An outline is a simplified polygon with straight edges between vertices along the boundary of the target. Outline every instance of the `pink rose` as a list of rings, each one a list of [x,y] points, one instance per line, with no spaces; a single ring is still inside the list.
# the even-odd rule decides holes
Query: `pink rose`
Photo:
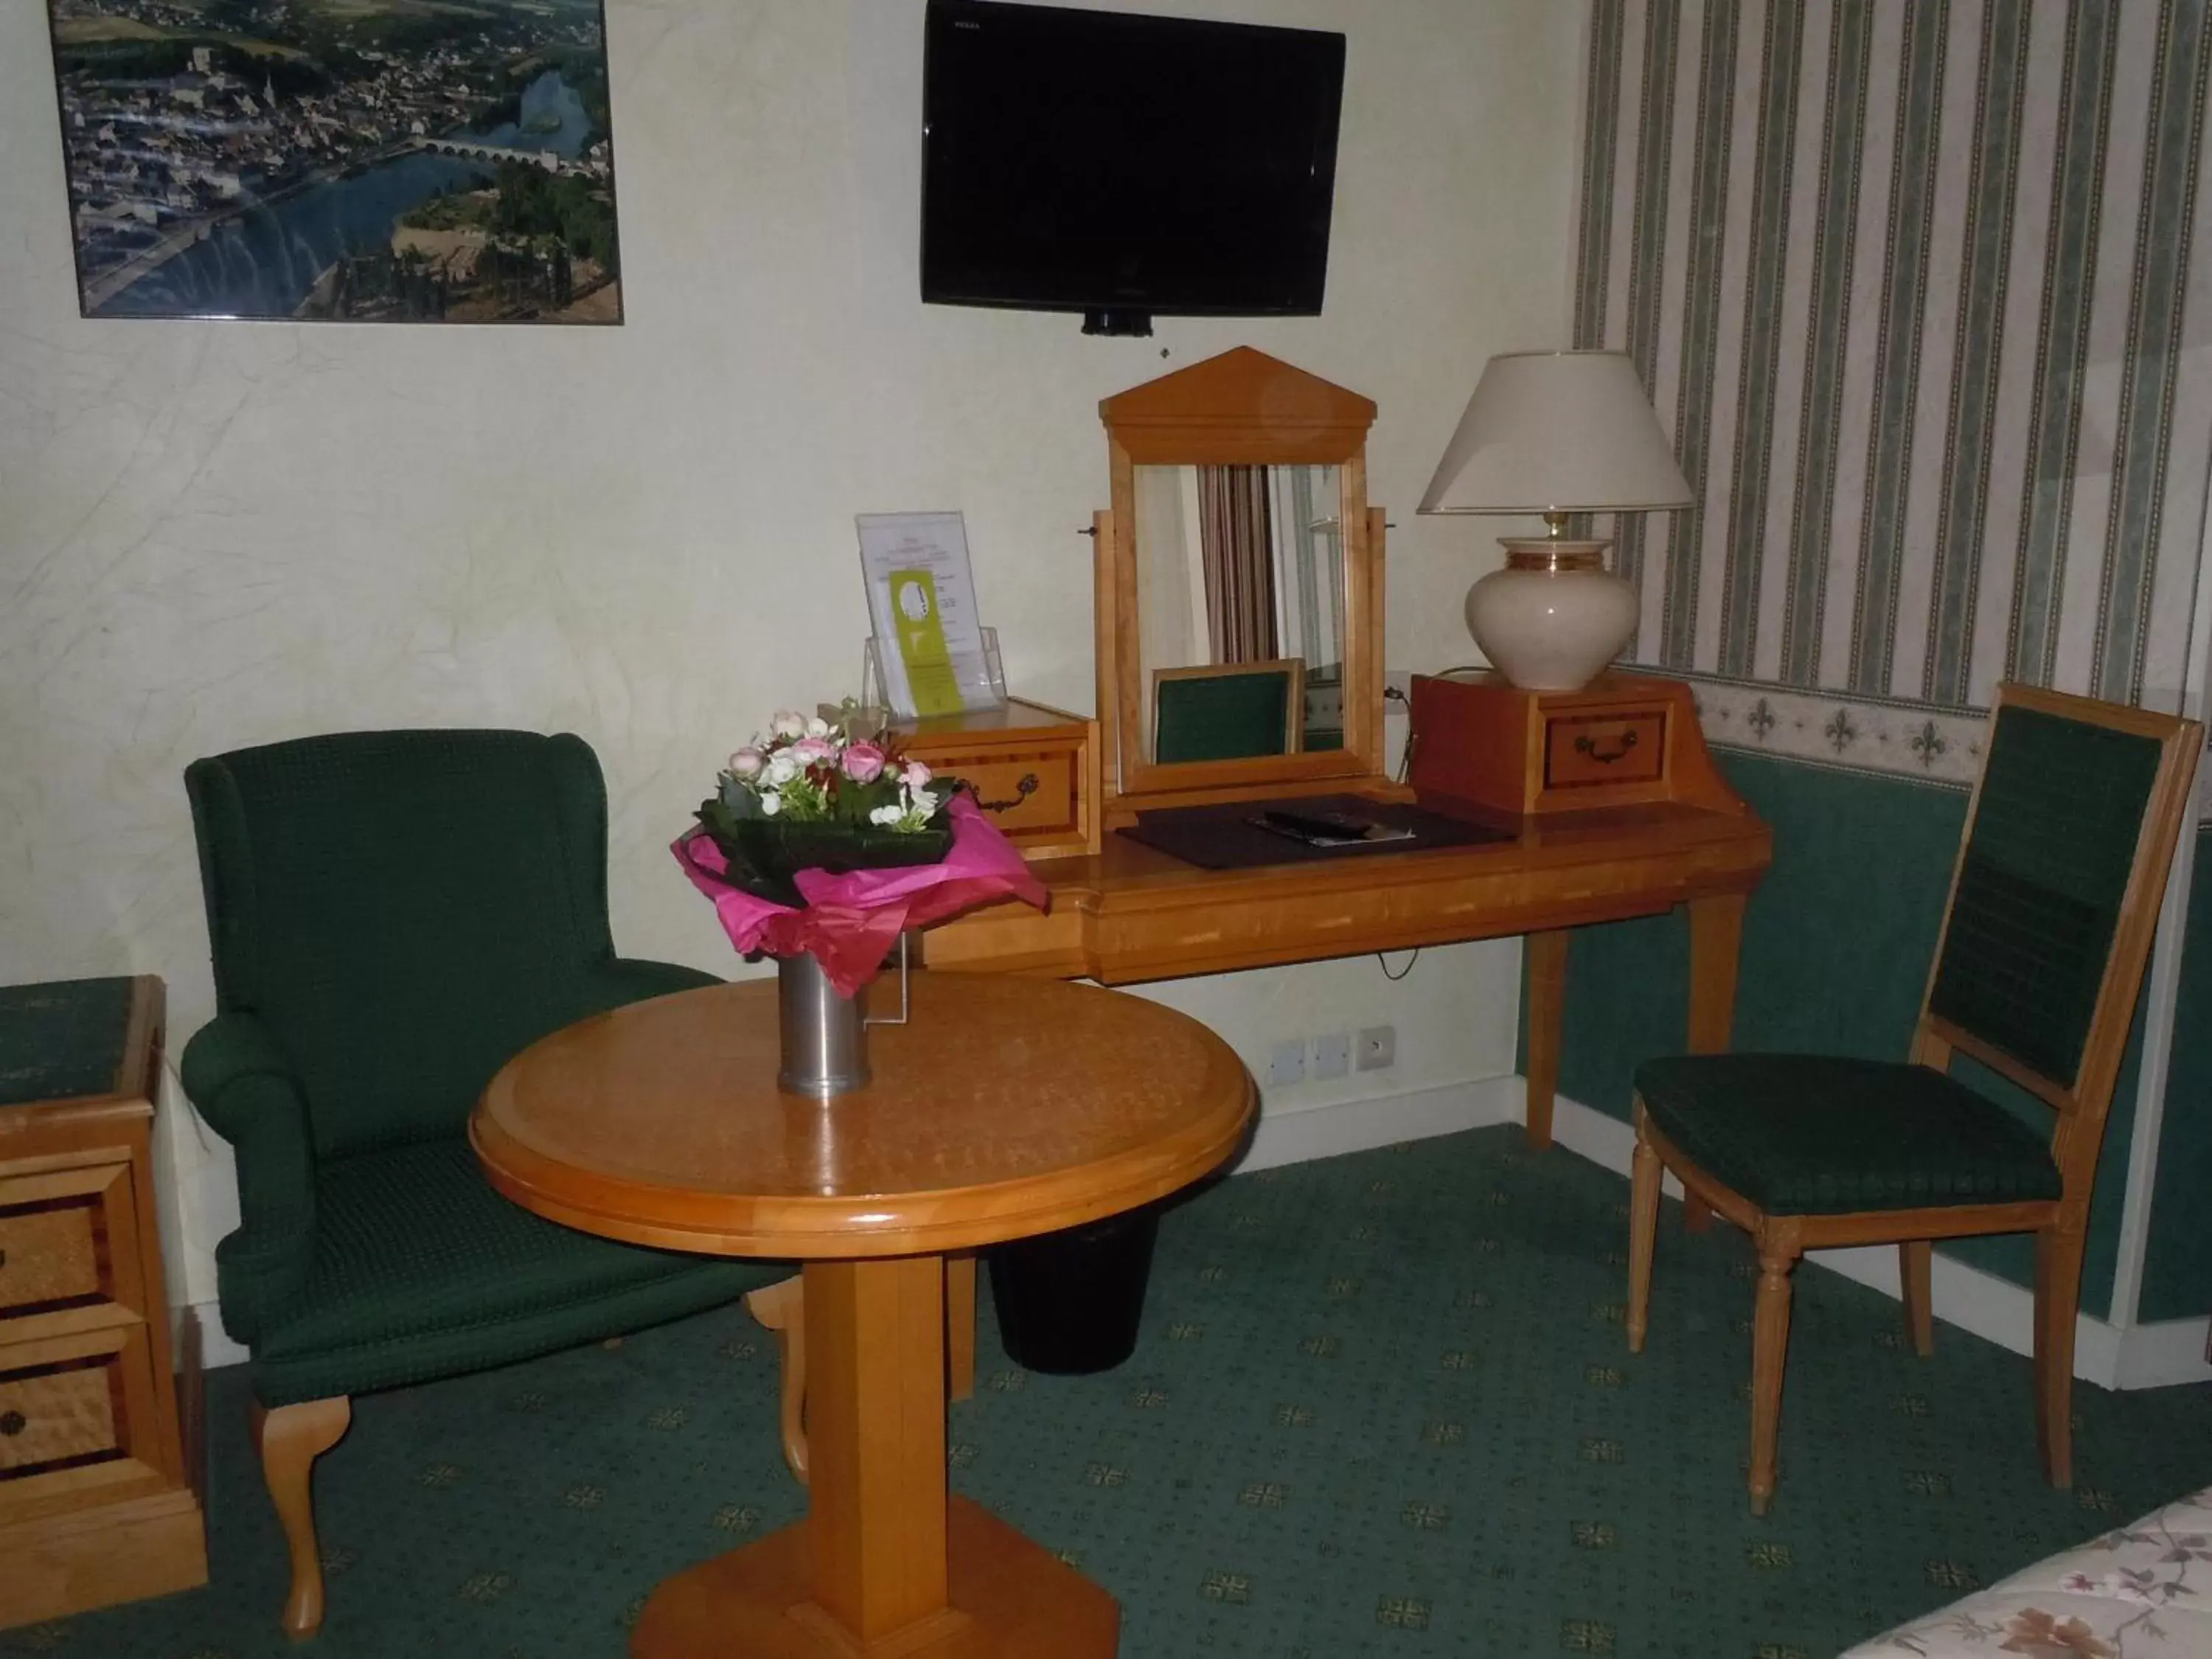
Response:
[[[919,789],[927,785],[933,779],[933,774],[929,767],[917,759],[908,762],[902,775],[902,781],[906,787],[911,790]]]
[[[825,739],[816,738],[803,738],[791,745],[790,752],[793,757],[804,767],[809,768],[834,760],[836,751],[835,746]]]
[[[760,749],[751,744],[739,748],[729,757],[727,769],[739,778],[750,781],[758,776],[765,764],[765,757]]]
[[[886,757],[880,747],[871,742],[860,741],[851,744],[844,751],[842,765],[846,775],[854,781],[863,784],[872,782],[881,775],[886,763]]]

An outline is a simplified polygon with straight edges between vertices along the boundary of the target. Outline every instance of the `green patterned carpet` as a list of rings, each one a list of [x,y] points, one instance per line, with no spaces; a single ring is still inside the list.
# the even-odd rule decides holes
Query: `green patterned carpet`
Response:
[[[1740,1235],[1685,1236],[1672,1203],[1663,1213],[1650,1351],[1632,1359],[1623,1346],[1626,1182],[1565,1152],[1526,1156],[1516,1128],[1496,1128],[1240,1178],[1198,1196],[1165,1220],[1139,1353],[1116,1373],[1074,1380],[1024,1374],[981,1332],[977,1397],[951,1414],[952,1481],[1109,1586],[1125,1607],[1124,1656],[1595,1655],[1814,1659],[2212,1480],[2212,1389],[2076,1394],[2079,1486],[2055,1493],[2037,1475],[2027,1361],[1942,1326],[1929,1361],[1904,1346],[1895,1304],[1819,1269],[1800,1272],[1777,1504],[1765,1522],[1748,1517],[1742,1485],[1753,1262]],[[360,1401],[351,1436],[322,1462],[318,1483],[331,1613],[313,1648],[291,1649],[276,1631],[283,1548],[245,1438],[240,1370],[211,1377],[214,1584],[193,1594],[0,1635],[0,1648],[89,1659],[449,1655],[514,1659],[623,1653],[626,1625],[660,1576],[794,1518],[802,1504],[775,1451],[774,1343],[733,1308],[512,1370]]]

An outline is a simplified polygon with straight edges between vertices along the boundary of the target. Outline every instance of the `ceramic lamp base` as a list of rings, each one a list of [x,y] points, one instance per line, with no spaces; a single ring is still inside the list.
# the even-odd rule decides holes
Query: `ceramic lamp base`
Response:
[[[1610,542],[1530,538],[1500,538],[1508,553],[1506,567],[1479,579],[1467,595],[1465,615],[1469,631],[1490,663],[1511,684],[1528,690],[1564,692],[1581,690],[1601,673],[1633,635],[1639,620],[1639,598],[1632,585],[1603,569],[1603,552]]]

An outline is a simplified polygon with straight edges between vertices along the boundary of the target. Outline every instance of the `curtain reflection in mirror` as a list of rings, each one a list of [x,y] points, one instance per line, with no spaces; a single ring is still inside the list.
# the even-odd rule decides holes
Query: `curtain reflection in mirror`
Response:
[[[1250,465],[1210,465],[1199,468],[1200,539],[1212,662],[1226,665],[1277,658],[1277,599],[1273,568],[1273,536],[1267,467]]]

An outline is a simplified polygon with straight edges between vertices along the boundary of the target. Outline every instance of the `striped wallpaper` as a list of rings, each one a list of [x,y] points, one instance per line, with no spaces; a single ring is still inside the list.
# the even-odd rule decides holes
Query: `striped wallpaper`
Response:
[[[1737,683],[1712,691],[1729,708],[1869,708],[1900,732],[1939,733],[1944,712],[1984,706],[1999,679],[2014,678],[2169,708],[2177,706],[2188,653],[2212,435],[2212,168],[2205,167],[2208,0],[1594,0],[1573,316],[1576,343],[1628,349],[1672,434],[1700,506],[1625,522],[1617,557],[1644,600],[1634,661]]]

